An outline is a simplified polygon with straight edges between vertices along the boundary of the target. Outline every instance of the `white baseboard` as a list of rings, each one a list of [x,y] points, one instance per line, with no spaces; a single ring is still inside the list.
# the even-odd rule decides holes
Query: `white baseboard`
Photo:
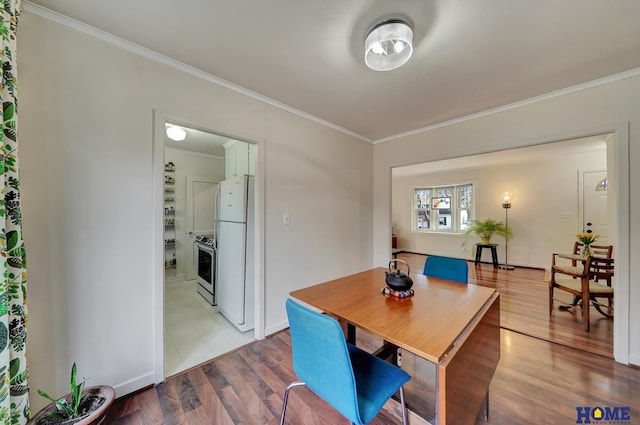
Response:
[[[116,391],[116,397],[121,397],[149,386],[154,384],[154,375],[152,371],[147,374],[143,375],[122,383],[115,385],[114,387]]]
[[[272,326],[265,328],[265,335],[269,336],[270,335],[278,332],[289,327],[288,322],[289,321],[284,321],[279,323]]]

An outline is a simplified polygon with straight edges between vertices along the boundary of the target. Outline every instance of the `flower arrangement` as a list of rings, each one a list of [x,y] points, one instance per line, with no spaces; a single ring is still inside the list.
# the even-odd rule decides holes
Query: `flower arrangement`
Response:
[[[582,253],[583,257],[587,257],[591,255],[590,245],[601,237],[599,234],[588,233],[584,232],[585,233],[577,233],[576,236],[578,240],[584,244],[583,252]]]
[[[600,238],[600,234],[586,233],[577,233],[576,235],[577,239],[581,242],[586,246],[590,245],[598,239]]]

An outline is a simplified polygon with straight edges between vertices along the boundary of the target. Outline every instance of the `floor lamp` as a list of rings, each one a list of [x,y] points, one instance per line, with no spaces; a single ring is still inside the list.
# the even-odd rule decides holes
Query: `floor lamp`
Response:
[[[502,206],[505,210],[505,227],[507,231],[505,235],[505,263],[499,266],[500,269],[509,270],[514,270],[514,266],[509,265],[508,260],[508,211],[511,207],[511,202],[513,195],[511,192],[505,192],[503,196],[503,201]]]

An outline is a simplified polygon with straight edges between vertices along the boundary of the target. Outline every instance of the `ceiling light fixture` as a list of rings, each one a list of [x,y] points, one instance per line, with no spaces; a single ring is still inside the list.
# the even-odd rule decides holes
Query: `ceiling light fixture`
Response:
[[[166,128],[166,133],[168,137],[172,140],[177,141],[181,141],[185,140],[186,136],[186,132],[183,128],[176,126],[170,126]]]
[[[377,25],[369,32],[365,40],[365,62],[368,67],[376,71],[387,71],[395,69],[401,66],[407,62],[411,56],[413,51],[413,32],[409,25],[405,22],[400,20],[388,20]]]

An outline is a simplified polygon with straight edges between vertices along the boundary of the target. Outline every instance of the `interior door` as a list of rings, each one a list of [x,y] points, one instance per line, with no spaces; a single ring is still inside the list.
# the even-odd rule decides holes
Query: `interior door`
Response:
[[[195,237],[198,235],[212,235],[214,232],[216,213],[214,203],[215,195],[218,188],[218,182],[210,177],[187,175],[186,206],[186,221],[185,254],[186,276],[187,281],[196,279],[197,273],[197,249],[195,243]]]
[[[608,233],[609,233],[608,223],[607,190],[595,190],[600,182],[608,176],[606,171],[583,172],[583,231],[587,233],[590,229],[592,233],[600,234],[600,238],[596,244],[601,245],[609,245]]]

